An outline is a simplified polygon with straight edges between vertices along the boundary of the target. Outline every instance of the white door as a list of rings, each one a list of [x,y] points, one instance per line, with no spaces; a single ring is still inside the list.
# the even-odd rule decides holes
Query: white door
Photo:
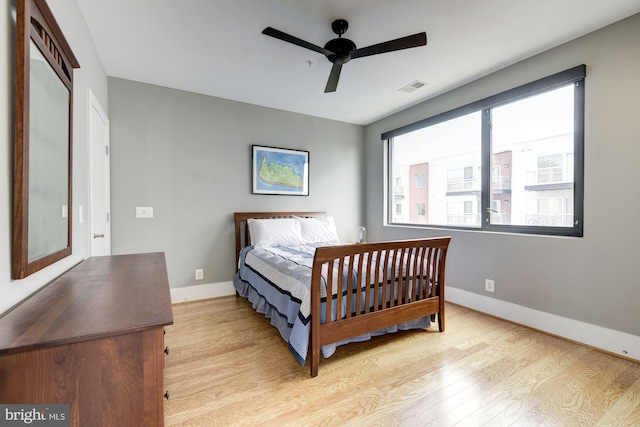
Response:
[[[90,200],[91,256],[111,255],[110,199],[110,171],[109,120],[92,91],[89,88],[89,144],[90,166]]]

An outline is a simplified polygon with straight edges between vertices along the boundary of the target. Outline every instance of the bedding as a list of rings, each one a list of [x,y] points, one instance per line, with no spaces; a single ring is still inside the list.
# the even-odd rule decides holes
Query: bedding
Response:
[[[256,247],[287,246],[293,246],[303,244],[300,221],[293,218],[279,218],[275,219],[252,219],[247,221],[251,244]]]

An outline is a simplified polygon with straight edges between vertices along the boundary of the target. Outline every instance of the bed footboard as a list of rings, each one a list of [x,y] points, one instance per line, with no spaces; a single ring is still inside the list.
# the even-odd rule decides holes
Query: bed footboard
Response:
[[[444,332],[444,294],[446,253],[451,237],[321,247],[316,250],[313,264],[311,290],[311,377],[317,377],[322,346],[429,315],[437,315],[439,330]]]

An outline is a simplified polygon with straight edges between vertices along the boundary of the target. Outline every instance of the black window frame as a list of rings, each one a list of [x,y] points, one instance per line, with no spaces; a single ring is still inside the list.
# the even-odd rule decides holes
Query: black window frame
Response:
[[[506,233],[577,237],[583,237],[584,233],[584,142],[586,65],[583,64],[572,68],[451,110],[381,134],[381,140],[386,141],[387,153],[386,159],[387,183],[386,207],[387,217],[386,225],[449,229],[459,229],[469,231],[486,231]],[[491,112],[493,108],[559,88],[574,83],[574,163],[573,200],[574,218],[572,227],[490,224],[491,192]],[[481,154],[481,219],[479,227],[463,227],[452,225],[401,223],[393,221],[393,186],[389,185],[392,178],[392,141],[395,137],[478,111],[482,111]]]

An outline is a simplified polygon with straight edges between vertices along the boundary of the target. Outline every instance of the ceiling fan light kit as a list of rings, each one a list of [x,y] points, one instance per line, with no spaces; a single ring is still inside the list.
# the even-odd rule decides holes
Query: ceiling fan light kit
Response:
[[[333,65],[325,89],[325,93],[334,92],[336,91],[339,78],[342,66],[353,59],[389,52],[427,45],[426,32],[419,33],[358,49],[353,41],[341,36],[348,30],[348,22],[343,19],[338,19],[333,21],[331,25],[333,32],[339,36],[329,41],[322,47],[313,44],[270,27],[265,28],[261,33],[301,47],[323,54]]]

